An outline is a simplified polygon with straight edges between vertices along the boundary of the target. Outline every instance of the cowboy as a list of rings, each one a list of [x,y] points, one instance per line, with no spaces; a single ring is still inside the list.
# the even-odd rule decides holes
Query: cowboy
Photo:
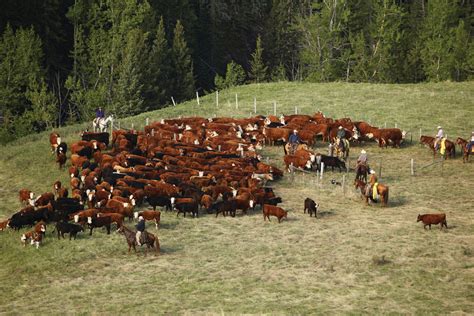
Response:
[[[372,190],[374,186],[378,181],[378,179],[374,170],[371,170],[370,173],[370,177],[369,182],[367,185],[366,190],[366,194],[368,197],[372,197]]]
[[[300,139],[298,135],[298,131],[295,129],[291,135],[289,137],[288,141],[290,145],[290,154],[294,154],[295,150],[296,152],[297,147],[300,142]]]
[[[105,117],[105,113],[100,106],[97,110],[96,108],[96,119],[103,119]]]
[[[346,133],[345,129],[341,126],[339,126],[338,129],[337,133],[337,137],[339,140],[339,146],[344,152],[344,148],[345,146],[344,141]]]
[[[136,226],[137,231],[136,236],[137,245],[140,246],[141,246],[141,236],[142,234],[145,230],[145,221],[142,215],[141,217],[140,215],[139,220]]]
[[[470,140],[467,144],[468,153],[471,153],[472,148],[474,145],[474,130],[471,134],[471,136]]]
[[[439,144],[442,139],[442,138],[446,137],[444,136],[444,132],[441,126],[439,126],[437,127],[438,131],[435,137],[434,147],[436,151],[437,149],[438,151]]]

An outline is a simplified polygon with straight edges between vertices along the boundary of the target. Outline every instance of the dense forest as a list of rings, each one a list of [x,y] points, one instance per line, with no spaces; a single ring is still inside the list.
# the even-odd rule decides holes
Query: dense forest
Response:
[[[1,0],[0,8],[0,142],[5,142],[30,133],[73,122],[88,120],[94,116],[94,109],[100,106],[120,117],[168,106],[172,97],[179,102],[210,91],[247,83],[286,80],[320,82],[338,81],[386,83],[413,83],[427,81],[461,81],[474,79],[474,14],[471,0],[225,0]]]

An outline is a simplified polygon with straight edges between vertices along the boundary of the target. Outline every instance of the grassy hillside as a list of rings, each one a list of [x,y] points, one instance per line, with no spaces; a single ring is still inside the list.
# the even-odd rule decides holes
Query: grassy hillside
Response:
[[[342,180],[343,173],[328,171],[322,182],[313,175],[297,175],[293,181],[288,176],[273,185],[284,201],[282,206],[290,212],[288,221],[264,223],[260,210],[243,217],[225,218],[203,214],[199,219],[179,218],[173,213],[164,213],[158,234],[163,251],[161,256],[128,255],[124,237],[115,233],[108,236],[102,231],[80,236],[77,241],[57,240],[49,231],[44,246],[38,249],[20,247],[20,232],[0,231],[0,311],[7,313],[108,313],[270,313],[274,314],[341,313],[425,313],[472,312],[474,308],[474,213],[472,201],[474,170],[473,163],[463,164],[460,158],[420,169],[433,161],[430,152],[417,144],[420,127],[424,133],[433,134],[437,125],[442,125],[450,138],[457,136],[467,137],[474,126],[474,83],[451,83],[408,85],[326,84],[281,83],[244,86],[221,92],[217,108],[214,94],[202,98],[198,107],[195,100],[173,107],[120,120],[121,127],[143,127],[145,121],[178,116],[254,116],[254,97],[257,97],[257,114],[273,114],[273,102],[277,101],[277,113],[293,114],[297,105],[299,113],[312,113],[320,109],[328,116],[362,119],[380,126],[399,127],[412,132],[413,142],[400,149],[379,150],[374,144],[365,145],[373,168],[382,165],[382,182],[390,186],[389,208],[383,209],[378,206],[366,207],[350,185],[343,190],[330,184],[331,179]],[[39,193],[52,190],[52,183],[59,179],[68,184],[67,174],[58,170],[49,151],[48,132],[19,140],[0,149],[0,220],[19,209],[17,193],[23,186]],[[446,212],[449,230],[440,231],[438,227],[426,232],[416,220],[417,213]],[[321,213],[318,220],[303,214],[303,199],[310,196],[321,204]],[[77,125],[58,130],[68,143],[78,139],[78,134],[86,125]],[[263,154],[275,165],[282,166],[282,149],[266,147]],[[410,176],[410,158],[415,159],[416,177]],[[355,160],[360,148],[351,148],[351,161]],[[351,183],[354,176],[353,172],[347,174],[347,183]],[[325,144],[318,144],[317,151],[325,151]],[[239,100],[238,110],[235,105],[235,93]],[[154,234],[154,226],[147,227]]]

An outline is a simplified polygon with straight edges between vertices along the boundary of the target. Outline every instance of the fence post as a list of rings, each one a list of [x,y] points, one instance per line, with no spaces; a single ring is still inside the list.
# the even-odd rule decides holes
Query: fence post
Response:
[[[216,107],[219,107],[219,91],[216,91]]]
[[[199,107],[200,103],[199,94],[197,90],[196,93],[197,104]]]
[[[395,128],[398,128],[398,124],[396,122],[395,124]]]
[[[378,177],[381,181],[382,177],[382,158],[381,156],[379,163],[379,177]]]
[[[324,167],[324,162],[321,162],[321,168],[320,179],[322,180],[323,179]]]
[[[295,115],[299,114],[298,113],[298,109],[296,105],[295,107]]]
[[[387,123],[385,121],[384,123],[384,128],[388,127],[387,126]]]
[[[345,196],[345,183],[346,175],[343,175],[342,182],[342,189]]]
[[[415,159],[411,158],[411,163],[410,161],[411,169],[411,175],[414,176],[414,160]]]
[[[114,121],[112,117],[110,131],[110,135],[112,138],[113,131]]]
[[[236,103],[235,102],[236,108],[237,110],[238,108],[238,95],[236,92],[235,97],[235,101]]]
[[[218,150],[220,153],[221,149],[221,145],[218,145]]]
[[[276,102],[275,100],[273,104],[274,108],[274,115],[276,116],[277,111],[277,107]]]
[[[171,98],[171,99],[174,106],[176,106],[175,100],[174,99],[172,95]]]
[[[419,131],[419,140],[421,138],[422,134],[422,128],[420,128]]]
[[[256,97],[254,97],[254,112],[256,115],[257,111],[257,104]]]
[[[132,123],[131,128],[132,132],[134,129],[134,123]]]
[[[121,128],[121,122],[119,120],[118,125],[119,131]]]

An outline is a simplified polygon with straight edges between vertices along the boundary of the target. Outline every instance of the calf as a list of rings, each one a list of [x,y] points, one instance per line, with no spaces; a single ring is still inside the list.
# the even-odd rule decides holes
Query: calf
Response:
[[[270,215],[274,216],[278,218],[278,222],[280,223],[282,218],[287,218],[287,211],[286,211],[281,208],[280,207],[266,204],[264,204],[263,209],[264,222],[268,217],[269,222],[270,220]]]
[[[152,209],[155,211],[157,206],[165,207],[168,211],[172,209],[172,205],[171,200],[169,197],[163,196],[148,196],[146,199],[150,206],[154,208]]]
[[[115,223],[117,225],[117,229],[121,227],[123,224],[124,217],[122,214],[116,213],[99,213],[98,212],[97,217],[110,217],[111,219],[111,223]]]
[[[65,233],[69,233],[69,239],[70,241],[73,236],[75,240],[78,232],[83,232],[84,230],[82,226],[61,221],[56,223],[56,228],[58,236],[58,239],[60,239],[60,235],[63,239]]]
[[[428,214],[418,215],[417,220],[417,222],[422,221],[424,225],[425,230],[427,225],[431,229],[431,224],[435,225],[440,224],[440,229],[444,228],[442,227],[444,226],[447,230],[448,226],[447,228],[446,214],[443,213],[439,214]]]
[[[315,217],[316,218],[317,216],[317,212],[319,205],[313,200],[309,198],[306,198],[304,202],[304,213],[306,213],[307,209],[309,214],[311,218],[314,211]]]
[[[320,170],[321,166],[321,163],[324,163],[325,169],[330,166],[334,171],[334,167],[339,168],[340,173],[343,170],[340,168],[346,169],[346,167],[345,162],[341,160],[337,157],[322,155],[317,154],[319,155],[316,156],[316,160],[313,166],[315,165],[316,166],[316,170]]]
[[[149,210],[148,211],[136,212],[134,213],[135,219],[139,218],[141,216],[146,220],[155,222],[156,229],[158,230],[160,222],[161,213],[162,212],[153,210],[154,211]]]
[[[31,241],[31,245],[36,245],[36,249],[40,248],[39,247],[40,242],[41,243],[43,238],[43,234],[35,232],[36,231],[29,231],[22,235],[20,239],[23,244],[24,247],[26,247],[26,245],[29,240]]]
[[[88,217],[88,222],[90,229],[90,235],[92,235],[92,232],[94,228],[99,227],[106,227],[107,231],[107,234],[110,234],[111,223],[112,221],[110,217]]]

